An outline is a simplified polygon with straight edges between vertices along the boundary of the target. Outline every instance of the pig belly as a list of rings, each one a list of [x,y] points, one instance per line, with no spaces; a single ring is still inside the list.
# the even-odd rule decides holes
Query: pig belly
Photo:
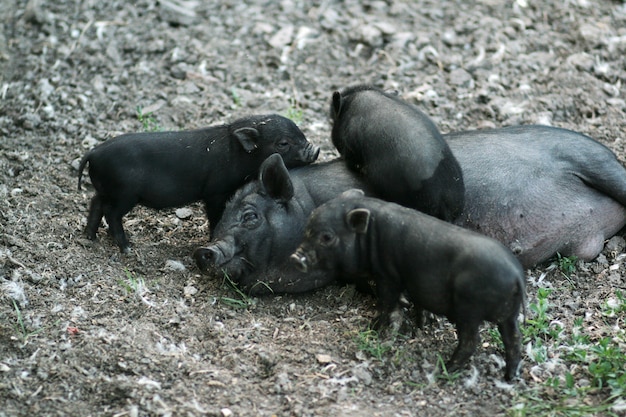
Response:
[[[460,226],[479,232],[500,241],[513,252],[526,269],[547,260],[558,252],[564,256],[574,255],[583,260],[592,260],[603,250],[604,241],[619,231],[626,223],[626,210],[622,205],[606,195],[584,185],[559,194],[558,187],[544,188],[542,193],[518,196],[518,200],[510,200],[500,205],[492,200],[488,202],[483,201],[480,194],[470,195],[466,200],[465,212],[455,221]]]

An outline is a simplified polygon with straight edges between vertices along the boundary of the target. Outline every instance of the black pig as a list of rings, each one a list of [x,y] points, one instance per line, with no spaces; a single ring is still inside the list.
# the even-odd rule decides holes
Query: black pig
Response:
[[[78,184],[80,190],[83,169],[89,162],[89,174],[97,195],[92,198],[86,229],[87,237],[94,240],[103,215],[109,226],[109,231],[123,253],[129,250],[129,243],[122,225],[122,217],[138,204],[157,209],[179,207],[200,200],[204,202],[211,228],[218,222],[228,197],[249,178],[254,175],[265,158],[274,153],[280,154],[289,168],[314,162],[320,150],[308,142],[302,133],[292,121],[277,115],[261,115],[239,119],[229,125],[222,125],[187,131],[139,133],[126,134],[106,141],[88,152],[80,162]]]
[[[461,168],[435,125],[430,118],[416,107],[405,102],[396,96],[370,86],[360,85],[333,92],[330,115],[333,122],[332,135],[333,143],[350,168],[361,174],[381,198],[413,208],[447,221],[452,221],[460,214],[464,204],[464,186]]]
[[[338,160],[306,166],[288,171],[280,158],[273,154],[262,165],[259,171],[259,179],[243,186],[227,204],[222,218],[215,229],[211,241],[207,246],[196,249],[193,255],[201,271],[217,273],[224,272],[243,289],[254,295],[269,292],[300,292],[323,286],[334,280],[329,274],[323,273],[308,275],[301,273],[287,259],[300,241],[306,220],[314,208],[351,188],[360,187],[367,189],[366,185],[346,168],[343,161]]]
[[[454,372],[464,365],[472,355],[479,340],[479,326],[485,320],[496,323],[501,334],[505,349],[506,359],[505,379],[510,380],[515,376],[520,361],[521,335],[518,326],[518,317],[525,298],[525,284],[522,266],[512,253],[496,240],[442,221],[426,214],[392,203],[365,197],[356,190],[351,190],[315,209],[307,223],[304,240],[291,258],[303,272],[320,269],[358,277],[370,277],[375,279],[379,313],[376,329],[388,324],[390,313],[397,308],[401,293],[406,291],[418,310],[424,309],[445,316],[456,325],[459,343],[446,366],[448,372]]]

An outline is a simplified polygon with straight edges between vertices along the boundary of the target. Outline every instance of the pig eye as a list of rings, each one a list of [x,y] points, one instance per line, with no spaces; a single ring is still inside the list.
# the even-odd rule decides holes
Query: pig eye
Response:
[[[245,223],[251,223],[256,222],[256,221],[258,218],[258,216],[256,212],[250,210],[243,212],[242,221]]]
[[[289,147],[289,142],[285,139],[281,139],[277,144],[278,149],[283,150]]]
[[[319,243],[324,246],[328,246],[334,242],[335,238],[334,234],[330,232],[323,232],[319,235],[318,240],[319,238]]]

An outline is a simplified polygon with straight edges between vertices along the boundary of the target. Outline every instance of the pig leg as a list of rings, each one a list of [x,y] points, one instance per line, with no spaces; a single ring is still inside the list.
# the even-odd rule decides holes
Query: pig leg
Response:
[[[376,288],[378,299],[377,307],[378,309],[378,315],[373,320],[371,326],[372,329],[378,332],[387,327],[388,327],[391,321],[391,314],[398,308],[401,292],[401,288],[391,280],[387,281],[380,279],[376,280]]]
[[[113,238],[120,249],[121,253],[128,253],[130,249],[130,244],[124,231],[122,221],[123,216],[131,210],[134,204],[126,202],[120,203],[113,203],[103,204],[104,215],[109,226],[109,233]]]
[[[91,240],[95,240],[97,231],[100,225],[103,216],[103,212],[102,201],[99,195],[97,193],[91,201],[89,213],[87,221],[86,232],[87,238]]]
[[[426,321],[425,313],[426,314],[425,310],[420,306],[416,304],[414,306],[414,320],[418,329],[423,329]]]
[[[517,313],[503,322],[498,324],[498,328],[504,344],[506,361],[505,378],[506,381],[510,381],[516,376],[521,358],[521,335],[518,324]]]
[[[227,201],[230,196],[221,194],[222,195],[212,195],[210,199],[205,199],[204,201],[206,214],[209,221],[209,226],[211,233],[215,228],[215,227],[221,218]]]
[[[448,373],[453,373],[460,369],[464,365],[465,365],[474,352],[476,347],[479,342],[479,330],[480,320],[476,320],[470,317],[461,316],[457,321],[458,344],[450,360],[446,364],[446,369]]]

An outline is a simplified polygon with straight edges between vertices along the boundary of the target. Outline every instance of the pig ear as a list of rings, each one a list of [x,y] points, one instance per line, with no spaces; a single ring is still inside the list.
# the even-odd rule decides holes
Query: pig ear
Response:
[[[336,119],[339,116],[343,102],[341,94],[339,91],[335,91],[332,96],[332,102],[331,115],[332,119]]]
[[[369,227],[370,217],[370,210],[363,208],[359,208],[351,210],[347,213],[346,218],[347,223],[351,230],[357,233],[363,234],[367,232]]]
[[[354,188],[343,192],[340,196],[344,198],[357,198],[364,197],[364,195],[365,195],[363,190]]]
[[[280,155],[278,154],[271,154],[263,163],[260,168],[259,180],[265,192],[273,199],[283,203],[289,202],[294,195],[293,185],[288,172]]]
[[[257,144],[259,135],[257,129],[250,127],[244,127],[238,129],[233,132],[233,134],[237,139],[241,145],[244,150],[248,153],[252,152],[257,148]]]

